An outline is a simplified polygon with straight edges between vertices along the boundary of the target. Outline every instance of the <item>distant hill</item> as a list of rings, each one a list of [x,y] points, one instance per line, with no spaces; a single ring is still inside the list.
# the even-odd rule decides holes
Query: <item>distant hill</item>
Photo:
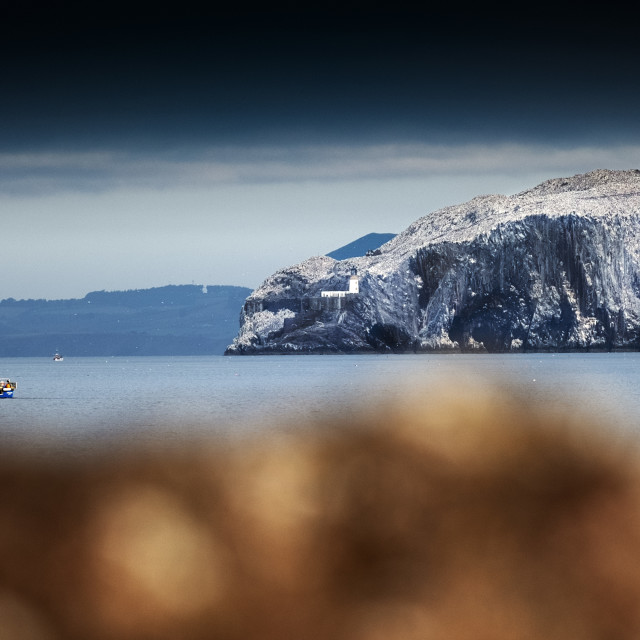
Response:
[[[342,260],[357,257],[363,257],[369,252],[375,250],[393,238],[397,234],[387,233],[370,233],[346,245],[327,254],[326,255],[337,260]]]
[[[57,350],[64,356],[192,355],[221,355],[238,331],[240,309],[252,289],[232,286],[171,285],[157,288],[111,292],[101,291],[91,292],[81,299],[55,300],[16,300],[11,298],[0,301],[0,357],[51,356]]]

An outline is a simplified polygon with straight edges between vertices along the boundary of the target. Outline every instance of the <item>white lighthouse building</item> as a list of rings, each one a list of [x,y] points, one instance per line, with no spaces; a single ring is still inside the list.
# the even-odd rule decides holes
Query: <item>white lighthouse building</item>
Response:
[[[342,298],[349,294],[359,294],[359,277],[355,268],[352,268],[350,277],[349,282],[349,286],[348,290],[330,291],[321,291],[321,297],[337,297]]]
[[[349,281],[349,288],[348,293],[355,294],[359,294],[359,278],[355,272],[355,269],[353,269]]]

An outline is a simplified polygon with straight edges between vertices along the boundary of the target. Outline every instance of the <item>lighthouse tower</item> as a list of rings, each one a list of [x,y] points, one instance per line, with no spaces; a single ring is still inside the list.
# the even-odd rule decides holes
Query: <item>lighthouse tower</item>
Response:
[[[359,294],[359,278],[357,274],[357,271],[354,266],[351,271],[351,274],[349,282],[349,287],[348,292],[351,294]]]

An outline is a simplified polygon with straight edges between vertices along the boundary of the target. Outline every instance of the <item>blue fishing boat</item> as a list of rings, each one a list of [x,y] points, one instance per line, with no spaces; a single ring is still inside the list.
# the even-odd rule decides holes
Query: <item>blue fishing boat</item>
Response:
[[[8,379],[0,379],[0,398],[12,398],[17,385],[16,383],[11,381],[7,378]]]

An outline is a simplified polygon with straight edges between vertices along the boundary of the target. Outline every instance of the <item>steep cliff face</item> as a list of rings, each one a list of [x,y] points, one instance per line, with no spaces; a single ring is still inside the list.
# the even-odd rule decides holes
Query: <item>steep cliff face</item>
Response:
[[[340,261],[323,256],[275,273],[248,297],[242,310],[240,331],[226,353],[260,353],[473,350],[496,352],[525,350],[640,349],[640,171],[600,170],[568,178],[554,179],[514,196],[481,196],[463,204],[436,211],[415,222],[371,256]],[[359,276],[359,293],[340,297],[321,297],[321,291],[345,291],[354,269]]]

